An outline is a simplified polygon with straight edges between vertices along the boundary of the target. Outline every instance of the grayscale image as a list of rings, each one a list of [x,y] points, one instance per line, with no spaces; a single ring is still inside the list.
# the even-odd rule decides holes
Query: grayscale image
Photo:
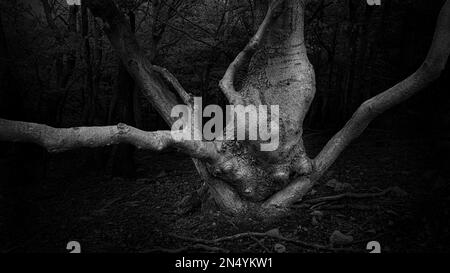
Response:
[[[138,253],[179,255],[170,261],[172,268],[207,270],[214,268],[272,268],[279,255],[319,253],[446,253],[450,251],[450,84],[448,61],[450,50],[450,0],[69,0],[0,0],[0,253]],[[221,256],[195,259],[183,255],[212,253]]]

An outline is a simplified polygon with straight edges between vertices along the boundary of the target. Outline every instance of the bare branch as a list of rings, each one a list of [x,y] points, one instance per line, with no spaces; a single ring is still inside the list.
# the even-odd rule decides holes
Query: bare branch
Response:
[[[315,204],[325,202],[330,202],[337,201],[343,199],[362,199],[380,197],[388,194],[391,193],[401,196],[407,195],[407,193],[400,188],[398,187],[390,187],[382,191],[374,193],[356,193],[350,192],[336,195],[321,197],[313,199],[308,200],[304,201],[309,204]]]
[[[393,87],[374,97],[368,100],[361,105],[343,128],[330,140],[319,154],[314,160],[316,171],[316,176],[319,177],[330,167],[340,154],[348,145],[364,131],[372,120],[385,111],[402,102],[426,87],[440,76],[441,73],[445,68],[450,52],[450,0],[447,0],[440,13],[431,47],[425,60],[417,71],[407,78]]]
[[[129,73],[134,79],[136,84],[143,93],[145,97],[149,100],[158,112],[169,125],[176,120],[170,115],[173,106],[177,105],[177,101],[175,95],[170,92],[167,92],[167,88],[160,78],[157,72],[152,69],[152,65],[146,56],[144,52],[138,43],[134,34],[132,33],[130,25],[112,0],[84,0],[82,4],[86,3],[94,16],[102,19],[106,24],[105,31],[114,49]]]
[[[201,30],[213,38],[215,38],[213,34],[207,29],[189,19],[185,16],[179,12],[177,8],[175,8],[166,2],[167,1],[162,0],[162,4],[166,6],[183,20],[189,23],[193,26]]]
[[[273,0],[270,5],[268,9],[267,13],[264,19],[256,33],[249,42],[246,46],[238,55],[235,59],[229,66],[224,76],[219,85],[222,91],[229,101],[231,103],[236,105],[239,104],[243,104],[243,99],[241,95],[235,90],[234,83],[235,75],[239,68],[241,68],[244,63],[249,60],[258,48],[274,18],[274,12],[285,0]]]
[[[87,2],[89,8],[95,16],[101,18],[107,25],[105,30],[112,45],[130,74],[133,78],[146,97],[170,126],[175,120],[171,115],[171,110],[177,103],[176,96],[167,90],[167,86],[163,82],[151,63],[146,57],[145,54],[139,45],[134,34],[130,30],[129,25],[112,0],[83,0],[83,4]],[[210,179],[205,163],[196,158],[213,161],[217,159],[216,145],[212,142],[206,143],[199,141],[195,142],[184,142],[188,151],[187,153],[193,157],[193,161],[202,178],[208,182],[211,192],[219,206],[223,207],[234,213],[235,212],[245,211],[246,207],[231,187],[224,182],[216,179]],[[196,125],[193,130],[198,130]],[[177,92],[182,91],[179,88]],[[181,142],[176,145],[180,146]]]
[[[140,149],[159,151],[169,148],[174,148],[195,158],[211,161],[216,160],[217,154],[214,144],[210,142],[178,140],[172,137],[172,131],[161,131],[149,132],[143,131],[125,124],[119,124],[115,126],[92,127],[55,128],[45,125],[25,122],[0,119],[0,141],[27,142],[37,144],[46,148],[49,152],[56,153],[78,148],[85,147],[93,148],[107,146],[121,143],[125,143],[133,145]]]
[[[162,75],[166,81],[168,81],[174,88],[177,92],[178,94],[186,105],[191,106],[192,104],[192,99],[193,101],[192,95],[187,92],[182,86],[177,79],[170,71],[165,68],[154,65],[153,66],[153,70],[154,70]]]

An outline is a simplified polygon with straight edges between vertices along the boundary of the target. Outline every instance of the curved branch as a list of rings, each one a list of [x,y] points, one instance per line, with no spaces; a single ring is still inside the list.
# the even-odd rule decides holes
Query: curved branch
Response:
[[[112,46],[136,84],[153,106],[166,122],[169,126],[176,120],[171,115],[171,111],[173,106],[177,105],[176,96],[167,90],[166,86],[156,71],[154,71],[151,63],[140,46],[128,22],[112,0],[84,0],[82,4],[86,3],[94,16],[102,19],[105,24],[105,31]]]
[[[135,36],[130,30],[130,26],[118,9],[112,0],[84,0],[95,17],[101,18],[107,25],[106,31],[112,46],[119,56],[126,68],[146,97],[165,120],[167,124],[171,125],[175,120],[171,115],[171,111],[173,106],[177,105],[176,96],[169,92],[166,86],[158,74],[165,71],[158,72],[145,55],[138,43]],[[211,142],[206,143],[198,142],[185,142],[176,144],[183,147],[187,154],[194,157],[193,161],[200,174],[208,183],[208,185],[215,195],[215,200],[223,206],[234,212],[244,210],[245,206],[240,202],[233,203],[233,201],[239,201],[237,194],[227,185],[222,181],[213,182],[209,179],[209,175],[206,169],[206,163],[195,158],[215,161],[218,157],[215,144]],[[176,85],[171,76],[167,73],[163,73],[166,79],[174,85],[174,87],[179,94],[184,92],[180,85]],[[187,99],[186,93],[180,97]],[[194,126],[194,130],[199,129]]]
[[[119,124],[115,126],[92,127],[55,128],[45,125],[25,122],[0,119],[0,141],[27,142],[37,144],[46,148],[49,152],[56,153],[78,148],[85,147],[93,148],[107,146],[121,143],[125,143],[133,145],[140,149],[160,151],[170,148],[174,148],[195,158],[210,161],[216,160],[218,156],[214,144],[200,141],[196,141],[178,140],[172,137],[172,131],[163,131],[149,132],[143,131],[125,124]]]
[[[285,0],[273,0],[270,5],[267,12],[266,16],[256,33],[249,42],[246,46],[238,55],[235,59],[229,66],[224,76],[220,82],[219,85],[222,91],[229,101],[231,103],[235,105],[239,104],[243,104],[243,99],[241,95],[235,90],[234,81],[236,73],[241,66],[247,61],[248,61],[258,48],[274,18],[274,12]]]
[[[384,92],[368,100],[361,105],[343,128],[330,140],[319,154],[314,160],[316,171],[316,176],[320,177],[333,163],[344,149],[365,130],[371,121],[385,111],[407,99],[430,84],[437,79],[445,68],[450,52],[450,0],[447,0],[440,12],[432,44],[425,60],[418,70],[406,79]]]

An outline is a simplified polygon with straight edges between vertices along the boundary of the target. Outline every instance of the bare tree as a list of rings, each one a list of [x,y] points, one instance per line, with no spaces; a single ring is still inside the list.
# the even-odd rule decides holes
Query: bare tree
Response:
[[[255,2],[255,13],[263,20],[255,35],[230,65],[220,83],[221,89],[231,104],[238,105],[280,105],[280,144],[278,149],[272,152],[263,152],[258,149],[260,141],[181,141],[174,139],[169,131],[145,132],[123,124],[117,126],[58,129],[38,124],[0,119],[0,140],[11,141],[33,142],[45,147],[51,152],[59,152],[80,147],[96,147],[121,143],[132,144],[139,148],[159,151],[172,147],[191,156],[206,186],[199,193],[209,193],[222,210],[235,215],[251,215],[266,219],[285,213],[293,203],[300,201],[349,144],[358,137],[375,117],[412,96],[438,78],[445,67],[450,51],[450,1],[446,1],[440,13],[431,47],[423,64],[410,76],[396,85],[363,103],[347,123],[325,146],[315,158],[311,158],[306,154],[302,138],[304,119],[315,93],[315,79],[314,70],[308,59],[304,39],[304,11],[307,0],[268,0]],[[128,23],[111,0],[91,0],[88,5],[93,14],[104,21],[109,40],[139,88],[169,125],[175,121],[169,114],[180,98],[188,106],[193,107],[192,98],[166,69],[154,66],[145,56],[129,27]],[[249,63],[248,75],[239,91],[234,84],[236,72]]]

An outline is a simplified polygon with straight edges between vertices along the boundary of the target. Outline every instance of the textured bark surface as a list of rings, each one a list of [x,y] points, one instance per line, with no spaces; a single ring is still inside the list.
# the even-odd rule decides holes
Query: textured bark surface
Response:
[[[164,131],[146,132],[124,124],[119,124],[115,126],[91,127],[77,127],[61,129],[35,123],[11,121],[10,120],[0,119],[0,126],[2,129],[0,136],[0,141],[28,142],[37,144],[44,147],[50,152],[56,153],[83,147],[88,147],[92,148],[124,143],[133,145],[139,149],[159,151],[169,148],[174,148],[193,157],[202,159],[206,161],[214,160],[216,156],[214,144],[200,141],[188,141],[173,139],[171,131]]]
[[[308,175],[312,170],[311,161],[306,155],[302,139],[302,124],[315,93],[314,71],[307,57],[303,34],[304,2],[288,0],[277,7],[273,16],[280,12],[283,16],[277,16],[270,25],[261,46],[252,57],[249,64],[248,74],[239,93],[244,105],[278,105],[280,109],[280,144],[277,150],[270,152],[260,152],[258,141],[247,143],[227,143],[222,150],[231,155],[232,159],[225,162],[219,169],[218,174],[230,184],[234,184],[240,196],[252,202],[261,202],[286,186],[290,182],[301,176]],[[260,3],[259,9],[263,9],[266,5]]]

